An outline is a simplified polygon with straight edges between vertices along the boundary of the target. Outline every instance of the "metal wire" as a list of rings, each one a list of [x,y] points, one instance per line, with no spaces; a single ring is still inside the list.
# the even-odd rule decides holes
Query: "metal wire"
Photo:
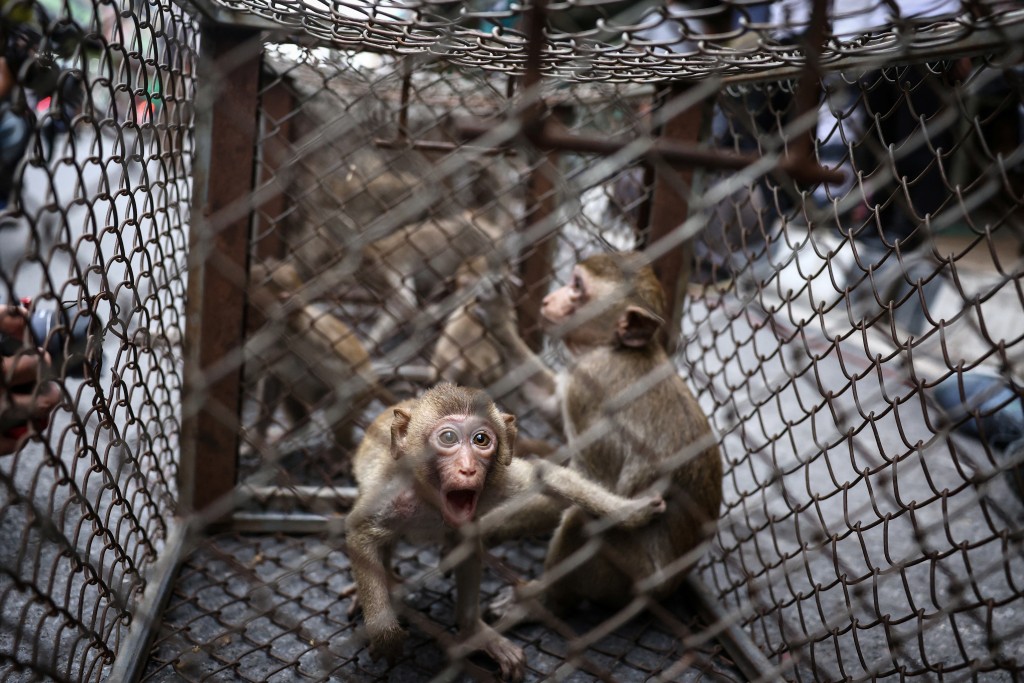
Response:
[[[607,418],[573,441],[522,390],[531,368],[510,364],[478,314],[494,297],[508,297],[522,335],[556,371],[571,362],[540,326],[538,302],[583,256],[640,249],[678,302],[669,334],[676,364],[714,426],[724,463],[724,502],[713,542],[678,560],[707,591],[653,602],[641,585],[621,611],[589,606],[504,630],[526,653],[529,680],[732,680],[1017,679],[1024,668],[1024,589],[1020,584],[1024,481],[1022,148],[1021,11],[1008,2],[937,3],[915,14],[905,2],[832,6],[826,26],[811,26],[811,3],[581,3],[496,4],[245,2],[66,5],[46,20],[5,7],[0,28],[33,25],[60,68],[40,71],[38,54],[18,68],[6,111],[28,112],[28,144],[8,166],[11,198],[0,214],[0,298],[31,297],[30,316],[67,306],[94,321],[85,351],[64,346],[50,356],[87,356],[83,378],[65,366],[54,378],[63,402],[0,463],[0,679],[104,680],[128,643],[151,651],[122,667],[151,680],[295,680],[494,677],[488,662],[453,653],[453,565],[469,546],[435,549],[403,544],[394,558],[405,582],[395,595],[414,635],[398,663],[372,662],[352,603],[343,522],[355,493],[348,460],[369,421],[387,405],[448,377],[484,386],[518,418],[522,443],[562,459],[583,441],[639,433],[614,410],[658,384],[657,372],[607,402]],[[500,545],[489,558],[485,599],[531,578],[550,589],[544,538]],[[224,151],[220,120],[256,122],[256,140]],[[43,342],[26,340],[5,356],[0,418],[17,392],[9,365]],[[240,194],[219,194],[209,150],[226,155]],[[199,75],[259,84],[227,104]],[[239,453],[210,449],[215,429],[241,441]],[[61,85],[42,108],[33,102],[49,72]],[[602,547],[598,531],[564,572]],[[670,460],[681,463],[709,444],[695,443]],[[186,550],[185,566],[173,581],[167,574]]]
[[[0,624],[0,676],[5,680],[103,680],[148,581],[147,570],[162,552],[178,495],[176,480],[181,372],[178,350],[184,329],[183,272],[190,185],[192,66],[197,50],[193,20],[175,6],[151,6],[145,17],[108,3],[55,7],[26,3],[6,6],[0,14],[6,64],[15,81],[3,97],[5,166],[0,217],[0,297],[6,302],[31,299],[24,312],[38,326],[33,338],[11,340],[26,353],[46,342],[52,363],[38,378],[56,380],[61,402],[48,421],[28,430],[15,454],[0,456]],[[2,391],[5,412],[13,395],[27,388],[13,385],[6,357]],[[91,315],[88,329],[77,324]]]

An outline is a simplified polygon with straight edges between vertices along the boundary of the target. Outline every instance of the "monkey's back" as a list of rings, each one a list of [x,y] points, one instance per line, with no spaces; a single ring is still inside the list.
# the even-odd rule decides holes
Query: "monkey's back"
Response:
[[[413,263],[417,267],[411,272],[417,291],[422,293],[437,284],[438,280],[455,273],[461,263],[467,259],[487,252],[502,234],[502,228],[488,220],[469,211],[465,211],[453,216],[434,218],[404,226],[395,232],[367,246],[365,252],[377,268],[389,272],[394,272],[394,265],[388,265],[396,261]]]
[[[431,359],[431,364],[438,369],[438,376],[441,380],[464,386],[486,386],[500,379],[504,367],[502,354],[488,336],[485,327],[472,313],[468,305],[456,310],[449,316]]]
[[[623,496],[634,496],[658,480],[667,466],[671,468],[671,487],[666,493],[666,515],[639,532],[643,545],[661,565],[688,552],[712,535],[722,500],[722,463],[719,449],[706,415],[662,348],[618,349],[605,347],[593,350],[579,357],[570,374],[565,396],[566,420],[575,435],[583,435],[589,430],[598,430],[599,438],[584,440],[585,445],[575,452],[573,466]],[[623,533],[624,540],[638,532]]]

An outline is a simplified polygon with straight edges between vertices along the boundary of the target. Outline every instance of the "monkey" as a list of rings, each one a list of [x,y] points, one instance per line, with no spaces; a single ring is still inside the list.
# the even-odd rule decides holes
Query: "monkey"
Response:
[[[313,409],[325,409],[337,450],[350,451],[355,447],[355,423],[351,417],[377,398],[387,405],[395,399],[382,385],[372,366],[369,354],[352,329],[323,303],[304,300],[304,285],[295,268],[289,264],[270,261],[252,266],[249,294],[257,316],[266,320],[283,322],[283,330],[260,349],[251,343],[247,349],[248,383],[261,385],[261,410],[255,426],[256,444],[263,445],[277,405],[282,405],[293,425],[307,420]]]
[[[504,363],[500,348],[489,338],[488,331],[481,318],[474,310],[483,301],[494,302],[490,316],[491,324],[505,323],[505,318],[515,319],[514,307],[506,292],[502,288],[504,278],[497,281],[491,279],[486,257],[480,256],[465,260],[455,273],[456,295],[468,295],[474,287],[481,290],[448,315],[435,345],[430,361],[440,380],[456,384],[483,388],[499,380],[504,375]]]
[[[646,527],[627,533],[615,528],[603,535],[600,550],[543,588],[541,602],[556,612],[564,612],[586,600],[616,608],[632,599],[636,586],[643,584],[652,599],[662,599],[677,589],[716,529],[722,497],[722,460],[710,423],[667,354],[658,335],[665,316],[665,294],[659,282],[639,253],[593,255],[575,265],[570,282],[550,293],[542,300],[541,317],[548,331],[560,338],[572,357],[566,373],[556,377],[511,329],[500,326],[493,328],[511,360],[529,368],[535,388],[554,390],[547,400],[561,407],[570,456],[570,467],[621,496],[632,497],[654,491],[663,493],[667,506],[666,513]],[[498,530],[487,539],[490,543],[554,530],[545,562],[545,573],[550,573],[588,541],[583,509],[559,510],[546,495],[535,495],[529,508],[513,518],[498,521]],[[492,605],[498,615],[512,607],[515,596],[504,595]]]
[[[402,323],[414,319],[419,312],[421,300],[437,290],[445,280],[451,279],[465,260],[492,250],[505,232],[500,225],[470,211],[443,218],[433,218],[410,224],[387,236],[371,243],[363,249],[359,278],[364,286],[370,289],[384,306],[366,337],[369,346],[378,349],[400,329]]]
[[[517,429],[515,416],[501,412],[484,391],[440,382],[415,399],[408,399],[387,409],[372,422],[354,456],[353,468],[359,494],[346,520],[346,544],[355,582],[356,600],[363,613],[372,656],[393,660],[401,653],[406,634],[398,620],[389,590],[391,548],[401,537],[417,542],[466,543],[470,551],[455,564],[456,608],[460,646],[469,651],[482,650],[499,663],[503,678],[517,680],[523,676],[524,655],[521,649],[481,620],[479,598],[483,550],[479,531],[475,530],[478,518],[499,506],[508,511],[539,487],[556,507],[578,506],[592,515],[608,518],[623,529],[639,529],[664,512],[665,503],[659,494],[646,494],[630,499],[618,496],[568,468],[543,461],[513,458]]]

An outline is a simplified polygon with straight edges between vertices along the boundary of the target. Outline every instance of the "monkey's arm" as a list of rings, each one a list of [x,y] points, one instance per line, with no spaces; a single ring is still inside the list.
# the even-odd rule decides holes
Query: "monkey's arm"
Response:
[[[507,371],[505,379],[497,384],[509,384],[499,394],[512,389],[520,392],[531,405],[536,407],[548,423],[558,431],[562,431],[562,421],[559,386],[557,376],[518,334],[515,318],[495,310],[495,306],[505,306],[511,310],[511,302],[496,297],[495,301],[486,302],[474,307],[474,315],[489,332],[489,337],[498,348],[504,358]]]
[[[633,498],[625,498],[569,468],[544,461],[515,459],[508,467],[506,482],[505,501],[485,514],[480,520],[481,532],[489,544],[552,531],[558,524],[563,510],[571,504],[579,507],[591,515],[608,519],[623,528],[635,528],[643,526],[665,511],[665,502],[660,495],[650,495]]]
[[[388,580],[390,568],[385,565],[389,547],[395,540],[392,533],[378,520],[374,520],[358,501],[348,519],[346,535],[348,553],[357,592],[357,598],[362,610],[369,638],[372,658],[376,659],[382,656],[393,662],[401,654],[407,633],[400,625],[396,614],[392,606]]]
[[[534,468],[546,491],[582,509],[592,515],[609,519],[622,528],[636,528],[646,525],[656,516],[664,513],[666,505],[662,496],[655,494],[630,498],[625,498],[609,490],[599,483],[592,481],[575,470],[545,461],[536,460],[525,463]]]

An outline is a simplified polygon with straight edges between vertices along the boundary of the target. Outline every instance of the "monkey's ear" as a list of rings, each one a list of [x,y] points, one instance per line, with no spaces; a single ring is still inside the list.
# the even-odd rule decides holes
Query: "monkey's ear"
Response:
[[[515,416],[510,414],[502,413],[500,418],[505,422],[507,439],[498,453],[498,458],[499,464],[506,466],[510,465],[515,451],[515,446],[517,435],[517,426]]]
[[[640,306],[631,305],[626,307],[619,319],[617,327],[617,336],[621,345],[632,348],[641,348],[647,346],[652,340],[664,321],[661,317]]]
[[[411,418],[411,414],[401,409],[395,408],[391,428],[391,444],[390,448],[391,454],[394,459],[399,459],[406,449],[406,438]]]

